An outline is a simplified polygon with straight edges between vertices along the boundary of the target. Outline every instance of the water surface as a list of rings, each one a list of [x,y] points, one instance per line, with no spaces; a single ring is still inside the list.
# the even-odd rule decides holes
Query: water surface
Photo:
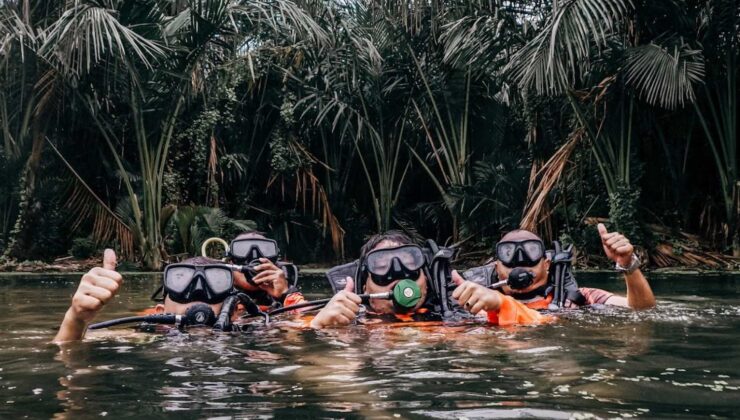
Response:
[[[668,277],[655,275],[650,278],[659,301],[659,308],[639,313],[626,310],[590,310],[571,312],[552,325],[504,329],[482,325],[421,328],[354,327],[323,332],[287,328],[258,328],[244,334],[130,334],[128,330],[119,330],[63,348],[48,344],[65,311],[79,279],[73,276],[0,276],[0,308],[4,314],[0,334],[0,418],[160,417],[169,414],[182,418],[343,418],[515,418],[602,418],[625,417],[661,418],[740,417],[740,276],[709,275]],[[150,305],[149,296],[160,278],[154,276],[128,276],[120,294],[96,319],[101,320],[129,315]],[[624,282],[616,276],[581,273],[578,277],[580,284],[624,292]],[[329,288],[321,278],[308,278],[302,283],[310,298],[327,296]]]

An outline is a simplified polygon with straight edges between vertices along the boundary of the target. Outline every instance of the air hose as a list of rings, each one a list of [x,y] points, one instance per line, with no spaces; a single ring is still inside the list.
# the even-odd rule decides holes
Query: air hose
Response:
[[[421,298],[421,291],[418,285],[413,280],[405,279],[398,282],[394,287],[392,291],[378,293],[357,295],[362,299],[363,303],[367,304],[370,299],[385,299],[392,300],[395,305],[402,309],[410,309],[416,306]],[[275,309],[269,312],[270,316],[289,311],[306,308],[317,309],[324,307],[331,301],[331,297],[314,301],[304,302]]]

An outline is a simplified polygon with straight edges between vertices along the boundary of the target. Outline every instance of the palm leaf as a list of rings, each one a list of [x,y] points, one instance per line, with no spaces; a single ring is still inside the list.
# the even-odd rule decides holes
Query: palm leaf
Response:
[[[73,176],[75,182],[65,205],[75,217],[72,223],[72,231],[76,230],[83,221],[93,219],[92,237],[98,243],[103,243],[113,240],[119,244],[121,256],[126,259],[132,259],[134,255],[134,234],[129,226],[99,197],[74,169],[52,142],[47,138],[47,142]]]
[[[39,54],[49,62],[56,63],[64,74],[78,77],[88,72],[96,65],[108,57],[113,56],[125,63],[141,62],[146,68],[152,68],[156,59],[165,55],[166,48],[156,41],[148,39],[121,23],[116,16],[115,1],[102,1],[100,2],[75,2],[52,24],[43,32],[44,41],[39,50]]]
[[[687,101],[692,103],[695,99],[694,85],[702,81],[705,73],[702,50],[693,49],[681,39],[670,46],[664,46],[654,42],[629,49],[625,69],[627,83],[635,87],[643,98],[649,103],[671,109],[683,104]]]
[[[590,58],[592,46],[603,46],[616,27],[632,8],[631,0],[568,0],[559,6],[536,37],[529,42],[513,56],[511,61],[504,71],[509,74],[521,89],[532,90],[541,95],[555,95],[561,93],[583,75],[585,65]]]

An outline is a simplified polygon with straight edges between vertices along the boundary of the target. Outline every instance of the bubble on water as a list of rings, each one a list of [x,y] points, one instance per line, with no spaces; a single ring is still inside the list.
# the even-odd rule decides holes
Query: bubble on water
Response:
[[[32,391],[34,395],[38,395],[42,393],[43,389],[41,388],[36,388],[32,390]]]

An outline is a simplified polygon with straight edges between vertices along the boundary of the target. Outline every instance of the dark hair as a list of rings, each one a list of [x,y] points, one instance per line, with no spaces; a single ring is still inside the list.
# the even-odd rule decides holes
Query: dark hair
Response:
[[[220,260],[202,256],[196,256],[184,260],[180,263],[196,265],[219,264],[224,263]]]
[[[396,242],[402,245],[407,245],[414,244],[413,240],[409,236],[404,233],[400,231],[395,230],[391,230],[380,234],[376,234],[369,238],[367,242],[362,246],[361,251],[361,258],[374,249],[377,245],[386,240]]]

